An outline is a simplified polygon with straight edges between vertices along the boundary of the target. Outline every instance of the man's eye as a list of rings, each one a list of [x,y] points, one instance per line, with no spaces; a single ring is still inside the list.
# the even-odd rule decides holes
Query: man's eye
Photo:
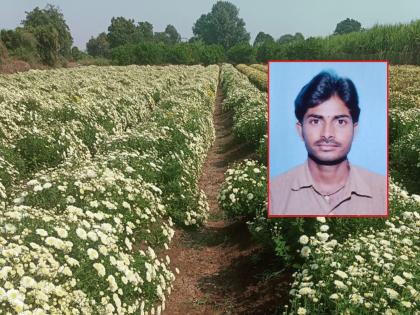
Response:
[[[346,125],[347,123],[347,121],[343,119],[339,119],[338,122],[339,125]]]
[[[319,119],[312,119],[311,121],[310,119],[310,124],[315,125],[317,125],[319,123]]]

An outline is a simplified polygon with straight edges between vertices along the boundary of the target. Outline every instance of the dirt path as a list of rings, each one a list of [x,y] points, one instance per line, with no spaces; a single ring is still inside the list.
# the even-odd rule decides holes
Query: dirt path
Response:
[[[216,140],[208,155],[199,185],[206,193],[210,207],[210,217],[207,223],[197,231],[176,230],[169,254],[173,268],[177,267],[181,271],[175,280],[173,292],[169,296],[164,314],[276,314],[279,306],[284,303],[288,289],[287,284],[290,279],[290,275],[282,275],[270,278],[272,271],[280,271],[281,267],[274,254],[266,251],[253,241],[245,222],[226,220],[218,206],[217,199],[218,192],[228,166],[231,162],[244,159],[252,156],[252,149],[245,145],[236,142],[231,131],[232,125],[232,112],[223,113],[221,110],[222,94],[218,88],[214,118],[214,123],[216,131]]]

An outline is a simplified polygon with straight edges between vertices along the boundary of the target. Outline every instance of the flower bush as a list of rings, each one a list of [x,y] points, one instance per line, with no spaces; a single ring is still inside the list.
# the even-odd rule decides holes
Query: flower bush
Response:
[[[257,154],[259,161],[265,165],[268,165],[268,137],[269,136],[265,135],[260,139],[259,145],[257,149]]]
[[[290,314],[298,313],[303,310],[310,314],[416,314],[420,300],[420,287],[416,278],[420,271],[418,262],[420,258],[420,241],[419,237],[420,215],[420,203],[418,198],[409,197],[407,192],[392,184],[391,194],[393,205],[399,210],[387,220],[383,229],[370,228],[356,236],[351,235],[345,240],[339,243],[329,231],[329,226],[325,224],[319,224],[316,235],[311,236],[301,235],[301,241],[302,246],[300,253],[306,260],[301,270],[297,272],[290,292],[292,296]]]
[[[268,71],[266,66],[264,70],[259,69],[261,68],[260,67],[255,67],[260,65],[258,65],[248,66],[244,64],[240,64],[236,66],[237,69],[247,76],[250,81],[254,84],[262,91],[267,92],[268,86]]]
[[[394,66],[390,68],[390,107],[389,111],[390,121],[390,134],[389,161],[391,174],[395,181],[404,185],[410,193],[420,194],[420,161],[420,139],[418,135],[420,128],[420,79],[420,71],[419,67],[411,66]]]
[[[268,73],[268,63],[267,65],[261,64],[254,64],[250,65],[250,66],[258,70],[263,72]]]
[[[225,94],[225,99],[222,105],[223,110],[234,110],[233,123],[233,131],[236,137],[242,141],[257,145],[262,137],[267,133],[268,110],[267,105],[267,94],[261,92],[250,83],[246,76],[242,74],[231,65],[223,64],[221,72],[221,82],[222,88]]]
[[[234,165],[225,172],[225,180],[222,185],[218,198],[219,204],[228,216],[232,217],[239,216],[247,218],[253,218],[259,210],[264,207],[264,201],[267,195],[267,189],[266,185],[267,171],[266,167],[252,160],[245,160],[242,162]]]
[[[32,171],[23,174],[18,164],[10,162],[14,154],[22,158],[25,166],[32,159],[14,149],[21,139],[20,135],[3,138],[0,163],[8,169],[1,172],[0,191],[2,217],[0,219],[0,280],[0,313],[44,314],[158,314],[165,309],[166,296],[170,294],[175,276],[170,269],[170,258],[166,254],[173,236],[173,221],[190,226],[197,226],[207,218],[208,205],[197,184],[206,153],[214,138],[212,117],[218,74],[218,66],[195,67],[144,67],[92,68],[59,72],[61,76],[75,77],[112,72],[114,76],[101,78],[99,85],[91,88],[97,91],[110,84],[108,80],[116,79],[123,85],[115,93],[120,96],[109,105],[106,93],[100,94],[95,105],[80,107],[81,112],[91,114],[92,120],[78,118],[74,111],[54,100],[40,98],[27,104],[36,120],[25,121],[25,128],[48,142],[37,146],[39,150],[30,152],[35,160]],[[125,95],[122,87],[132,85],[146,90],[146,102],[138,104]],[[63,151],[59,151],[60,160],[56,163],[46,163],[38,156],[51,146],[64,145]],[[132,100],[134,108],[143,106],[143,117],[132,118],[128,109]],[[53,82],[38,81],[40,86],[52,88],[52,98],[56,94]],[[62,132],[54,137],[47,133],[62,125]],[[60,121],[40,119],[50,115],[63,117]],[[83,101],[82,92],[73,97],[78,102]],[[13,124],[13,119],[2,126],[4,131]],[[21,74],[16,80],[25,82],[28,78]],[[47,80],[52,79],[42,72],[40,76]],[[34,146],[34,141],[26,141],[26,146]],[[122,103],[127,103],[127,108],[118,108]],[[52,102],[56,109],[48,108]],[[49,114],[43,116],[37,112]]]

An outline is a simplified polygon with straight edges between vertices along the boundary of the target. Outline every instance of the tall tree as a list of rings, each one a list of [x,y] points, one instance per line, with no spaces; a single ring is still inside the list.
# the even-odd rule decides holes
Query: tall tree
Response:
[[[226,50],[238,43],[249,42],[250,38],[250,34],[245,30],[245,22],[239,16],[239,11],[236,6],[226,1],[219,1],[213,5],[211,12],[207,14],[203,14],[195,23],[193,27],[193,32],[196,37],[203,40],[204,43],[209,44],[221,44]]]
[[[53,5],[49,4],[43,9],[37,7],[33,10],[29,12],[25,12],[27,17],[22,22],[23,27],[36,35],[43,37],[42,42],[46,43],[50,41],[45,39],[47,36],[51,40],[57,36],[53,41],[57,40],[58,47],[58,53],[68,58],[71,54],[71,48],[73,43],[73,39],[71,35],[70,30],[59,8]],[[47,35],[45,32],[54,30],[54,34]],[[50,44],[48,49],[52,47]],[[40,46],[42,50],[42,44]]]
[[[105,32],[101,32],[96,38],[92,37],[91,38],[87,43],[86,46],[88,54],[94,57],[109,57],[110,51],[110,44],[109,44],[107,35]]]
[[[165,33],[167,34],[168,40],[170,44],[174,44],[180,42],[181,40],[181,36],[173,25],[170,24],[169,23],[165,29]]]
[[[254,41],[253,47],[257,47],[265,43],[266,42],[274,42],[274,38],[270,35],[263,32],[259,32],[256,37]]]
[[[111,20],[111,24],[108,28],[108,39],[110,46],[110,48],[114,48],[120,46],[131,43],[135,40],[136,34],[138,30],[135,24],[133,19],[127,19],[123,17],[116,17],[118,18],[113,17]]]
[[[361,23],[356,20],[348,18],[338,23],[334,32],[334,35],[346,34],[347,33],[353,32],[357,32],[361,30]]]
[[[277,41],[277,43],[281,44],[285,44],[296,41],[303,40],[305,39],[302,33],[298,32],[294,34],[296,35],[286,34],[281,36]]]
[[[59,54],[58,53],[60,46],[59,35],[57,30],[51,25],[40,27],[35,28],[35,36],[38,42],[39,48],[39,54],[41,58],[42,62],[48,65],[53,66],[57,63]]]
[[[166,28],[164,32],[155,32],[155,33],[154,37],[156,42],[161,42],[167,44],[175,44],[180,42],[181,41],[181,37],[174,26],[169,24]]]
[[[144,22],[139,22],[137,27],[138,35],[137,42],[145,41],[149,41],[153,40],[154,33],[153,32],[153,25],[150,23],[146,21]]]

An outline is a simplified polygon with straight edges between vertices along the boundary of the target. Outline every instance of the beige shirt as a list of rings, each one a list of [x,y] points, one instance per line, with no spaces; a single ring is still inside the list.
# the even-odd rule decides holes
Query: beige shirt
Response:
[[[269,215],[315,215],[319,216],[332,215],[387,215],[387,200],[386,177],[353,165],[349,163],[350,169],[348,178],[344,188],[329,197],[324,197],[317,188],[313,180],[308,165],[307,160],[305,163],[285,173],[275,177],[271,180],[269,188],[270,208]]]

